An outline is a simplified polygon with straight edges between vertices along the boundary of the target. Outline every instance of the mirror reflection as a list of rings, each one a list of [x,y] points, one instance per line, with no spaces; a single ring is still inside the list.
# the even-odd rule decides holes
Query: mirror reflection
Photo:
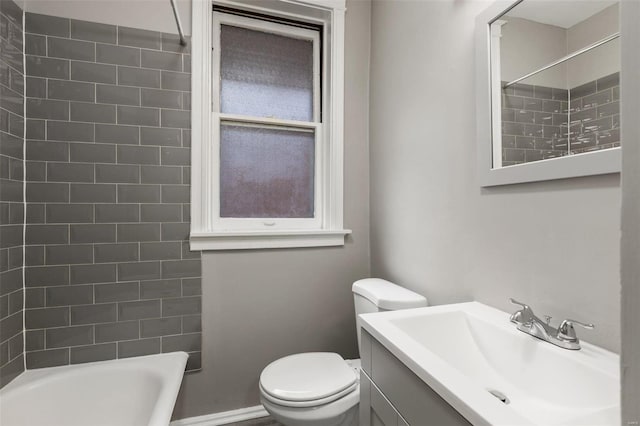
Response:
[[[557,1],[524,0],[491,24],[493,139],[493,167],[498,168],[573,155],[577,155],[620,146],[619,83],[620,59],[618,1]]]

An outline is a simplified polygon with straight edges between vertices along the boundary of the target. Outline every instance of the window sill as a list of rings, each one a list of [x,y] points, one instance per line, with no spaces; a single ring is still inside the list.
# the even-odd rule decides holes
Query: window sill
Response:
[[[234,231],[203,233],[190,233],[190,249],[195,251],[202,250],[231,250],[277,248],[322,247],[331,246],[343,246],[346,235],[351,234],[352,230],[341,229],[337,230],[304,230],[282,231]]]

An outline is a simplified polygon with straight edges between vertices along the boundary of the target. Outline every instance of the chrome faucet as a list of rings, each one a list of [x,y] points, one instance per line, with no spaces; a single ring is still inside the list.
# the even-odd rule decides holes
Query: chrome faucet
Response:
[[[545,321],[538,318],[527,304],[519,302],[510,297],[511,303],[521,306],[521,309],[513,313],[510,318],[510,321],[516,324],[518,330],[563,348],[573,350],[578,350],[581,348],[579,339],[577,337],[573,325],[579,325],[588,329],[593,329],[595,325],[569,319],[563,320],[557,329],[553,328],[550,324],[551,316],[545,316]]]

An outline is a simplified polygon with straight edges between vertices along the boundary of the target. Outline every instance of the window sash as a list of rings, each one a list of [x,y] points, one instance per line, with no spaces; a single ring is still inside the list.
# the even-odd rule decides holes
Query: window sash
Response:
[[[227,25],[294,38],[311,41],[313,46],[313,122],[320,122],[321,112],[321,97],[320,44],[320,31],[296,27],[263,20],[214,11],[213,16],[212,41],[213,50],[212,79],[212,111],[220,113],[220,88],[221,90],[220,78],[216,79],[215,76],[221,76],[220,62],[221,46],[221,42],[220,38],[222,25]]]
[[[323,204],[325,185],[323,173],[324,163],[325,137],[320,120],[321,114],[320,97],[320,32],[242,16],[233,15],[221,12],[213,12],[212,45],[213,49],[212,62],[212,116],[211,125],[212,147],[210,154],[212,187],[217,191],[210,199],[212,228],[219,231],[231,230],[266,231],[300,229],[323,229],[323,213],[325,209]],[[220,217],[220,155],[221,127],[225,124],[231,124],[288,130],[296,129],[313,131],[315,136],[314,147],[314,216],[310,218],[234,218]],[[310,122],[220,113],[220,96],[221,82],[220,57],[221,51],[220,34],[222,25],[230,25],[284,36],[313,41],[313,121]]]
[[[212,117],[212,133],[214,142],[211,156],[213,187],[217,189],[217,193],[212,199],[212,216],[214,229],[223,230],[235,230],[239,229],[256,230],[295,229],[318,229],[322,227],[322,210],[321,206],[324,184],[321,173],[324,168],[322,155],[323,149],[323,133],[321,123],[314,123],[251,117],[214,113]],[[236,218],[220,217],[220,137],[221,127],[225,124],[235,124],[247,126],[285,130],[313,131],[314,135],[314,218]]]

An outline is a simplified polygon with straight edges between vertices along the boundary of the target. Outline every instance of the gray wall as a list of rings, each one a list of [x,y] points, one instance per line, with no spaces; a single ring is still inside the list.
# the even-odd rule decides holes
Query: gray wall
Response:
[[[0,0],[0,387],[5,385],[24,370],[23,341],[23,225],[24,220],[23,191],[24,168],[23,163],[24,137],[24,123],[23,108],[24,102],[22,10],[11,0]]]
[[[505,17],[507,23],[502,26],[502,35],[500,45],[500,56],[501,80],[510,81],[523,76],[562,57],[567,54],[567,32],[564,28],[515,17]],[[527,79],[522,83],[567,89],[567,83],[566,62]]]
[[[624,95],[620,101],[625,120],[622,124],[622,135],[626,141],[623,150],[622,179],[622,257],[621,261],[622,281],[622,349],[621,357],[622,393],[622,411],[621,424],[632,425],[640,422],[640,346],[640,311],[637,306],[640,301],[640,223],[640,184],[640,127],[636,121],[626,119],[627,116],[634,117],[640,116],[640,81],[637,77],[640,73],[640,28],[637,24],[640,20],[640,0],[624,1],[621,6],[621,21],[623,32],[621,44],[622,48],[622,67],[621,84],[624,90]]]
[[[583,338],[617,352],[620,346],[619,316],[620,312],[619,280],[620,198],[619,175],[613,175],[481,189],[476,175],[475,112],[470,94],[474,93],[474,18],[489,2],[400,2],[374,1],[372,11],[371,116],[371,179],[372,275],[391,279],[427,296],[432,305],[475,299],[506,311],[515,309],[506,301],[509,296],[530,303],[538,314],[552,314],[555,321],[567,317],[591,321],[598,326],[593,332],[580,331]]]
[[[190,56],[175,35],[31,13],[26,14],[25,23],[27,140],[26,145],[26,179],[27,213],[25,265],[26,309],[26,364],[28,369],[182,350],[190,353],[187,369],[200,368],[200,314],[201,308],[200,253],[188,251],[190,170]]]
[[[235,409],[259,404],[258,380],[261,370],[270,362],[282,356],[305,351],[335,351],[348,358],[358,356],[351,284],[357,279],[369,276],[368,143],[368,124],[370,1],[347,1],[345,69],[346,90],[345,97],[345,227],[354,230],[344,247],[203,253],[203,370],[186,376],[173,417],[181,418]]]
[[[517,78],[581,48],[589,45],[619,31],[619,6],[615,4],[568,28],[564,28],[515,17],[505,18],[509,22],[502,27],[501,50],[501,79],[507,81]],[[619,40],[615,40],[527,79],[522,83],[563,88],[572,88],[620,71]]]
[[[619,40],[614,40],[569,61],[567,68],[568,87],[572,88],[613,73],[620,71],[620,44]],[[572,52],[596,42],[620,30],[619,9],[619,4],[614,4],[589,18],[567,29],[567,52]]]

